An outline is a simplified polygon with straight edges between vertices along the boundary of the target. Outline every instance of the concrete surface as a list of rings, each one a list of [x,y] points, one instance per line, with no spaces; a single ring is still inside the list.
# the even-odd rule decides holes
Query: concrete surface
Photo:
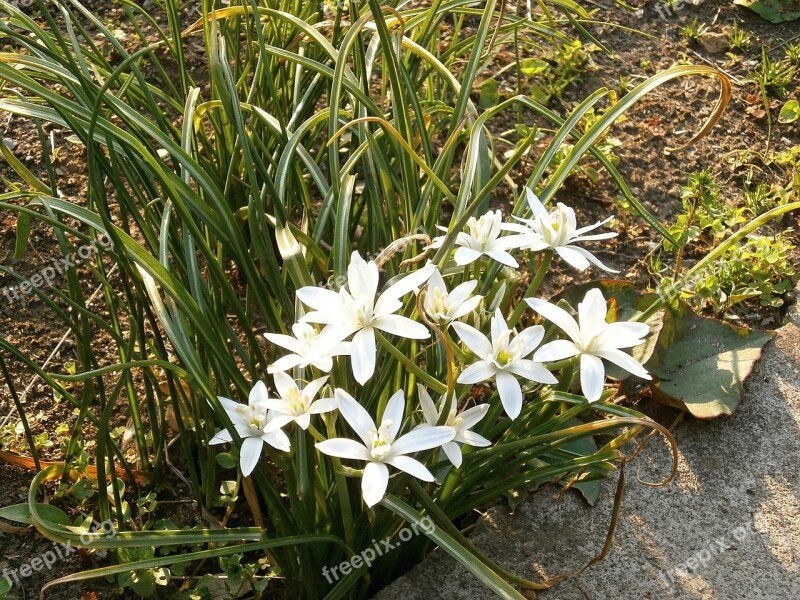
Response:
[[[713,421],[684,420],[674,431],[680,452],[679,474],[669,488],[647,487],[636,480],[657,481],[669,469],[669,455],[663,442],[655,442],[627,470],[626,496],[612,550],[604,560],[588,568],[582,575],[564,580],[553,589],[535,596],[544,600],[710,599],[717,600],[800,600],[800,314],[793,307],[789,323],[780,330],[752,374],[737,414]],[[471,539],[501,564],[517,574],[535,580],[580,570],[603,546],[610,517],[615,483],[608,481],[596,507],[590,509],[577,494],[569,493],[558,500],[553,489],[532,495],[510,515],[506,507],[496,507],[480,518]],[[483,600],[493,597],[471,575],[438,549],[430,558],[379,594],[376,600]]]

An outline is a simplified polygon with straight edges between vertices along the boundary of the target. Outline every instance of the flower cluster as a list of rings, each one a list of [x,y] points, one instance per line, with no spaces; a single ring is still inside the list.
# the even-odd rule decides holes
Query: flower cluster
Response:
[[[519,266],[511,251],[554,253],[580,271],[592,265],[611,270],[576,242],[613,238],[616,233],[585,234],[610,220],[578,229],[574,210],[560,203],[550,213],[530,189],[527,198],[533,217],[504,224],[500,211],[489,212],[479,218],[471,218],[455,239],[454,268],[442,270],[430,263],[380,287],[380,266],[353,251],[345,284],[337,291],[312,286],[297,290],[297,297],[308,310],[292,327],[293,336],[265,333],[266,340],[289,351],[268,367],[278,397],[270,397],[266,385],[260,380],[251,391],[248,406],[218,398],[242,442],[239,462],[244,475],[252,474],[265,444],[284,453],[290,451],[290,441],[283,429],[292,423],[313,436],[319,453],[362,463],[362,495],[367,506],[374,506],[386,495],[391,467],[428,483],[435,480],[424,460],[437,456],[457,469],[462,465],[462,446],[485,447],[492,441],[472,430],[489,414],[491,402],[470,406],[472,384],[494,382],[502,409],[511,420],[520,416],[527,390],[560,382],[553,373],[568,365],[579,372],[581,390],[590,403],[601,399],[605,378],[605,360],[638,377],[651,378],[641,364],[622,350],[640,345],[649,332],[648,325],[634,322],[607,322],[607,304],[600,289],[591,289],[577,307],[577,319],[561,306],[527,295],[524,300],[534,312],[556,326],[548,332],[541,323],[517,330],[515,318],[508,319],[496,301],[493,314],[480,309],[484,297],[475,293],[480,281],[468,278],[475,268],[463,268],[485,257],[505,266]],[[348,357],[353,379],[362,387],[374,377],[378,366],[378,346],[392,343],[382,336],[425,341],[431,338],[435,329],[438,340],[422,344],[451,344],[449,367],[460,371],[435,401],[425,386],[417,385],[417,408],[402,388],[391,395],[371,391],[386,401],[370,398],[360,403],[349,390],[329,384],[329,373],[341,374],[344,364],[333,370],[335,357]],[[322,436],[311,423],[313,415],[325,415],[326,431],[348,431],[336,425],[336,413],[348,424],[351,437]],[[303,384],[286,372],[303,373],[316,370],[320,376]],[[222,430],[210,441],[214,444],[233,441],[231,431]],[[366,406],[383,406],[379,417],[371,415]],[[434,239],[428,248],[442,248],[444,236]],[[560,331],[567,337],[542,342]],[[425,457],[421,453],[436,450],[440,451]],[[411,362],[423,362],[411,355]]]

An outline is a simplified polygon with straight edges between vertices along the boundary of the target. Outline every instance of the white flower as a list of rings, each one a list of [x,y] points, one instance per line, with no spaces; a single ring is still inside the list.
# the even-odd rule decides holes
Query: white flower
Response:
[[[508,229],[508,225],[503,223],[501,210],[488,212],[478,219],[470,217],[466,225],[467,232],[458,232],[455,243],[458,247],[454,255],[455,262],[460,266],[470,264],[485,255],[504,265],[517,268],[519,264],[507,250],[518,248],[526,243],[525,236],[518,235],[501,237],[502,230]],[[446,236],[441,236],[434,239],[429,248],[437,248],[441,247]],[[440,230],[447,231],[447,228],[439,226]]]
[[[353,252],[347,273],[348,277],[347,287],[343,286],[338,293],[318,287],[305,287],[298,290],[297,295],[302,302],[315,310],[302,317],[301,321],[333,325],[342,338],[354,333],[350,350],[353,373],[356,380],[363,385],[374,373],[376,358],[375,330],[413,339],[427,339],[431,334],[425,326],[401,315],[394,314],[403,307],[403,303],[398,299],[426,283],[435,267],[430,264],[404,277],[390,286],[376,299],[379,280],[379,269],[374,261],[365,261],[357,252]]]
[[[268,410],[269,399],[267,389],[263,381],[258,381],[250,392],[248,405],[244,405],[223,397],[218,397],[239,436],[243,439],[240,454],[240,467],[244,476],[250,476],[260,457],[263,443],[285,452],[290,451],[290,441],[287,435],[280,429],[293,418],[277,414]],[[231,432],[227,430],[221,430],[209,441],[209,445],[232,442]]]
[[[274,374],[274,383],[281,399],[267,399],[263,402],[270,409],[281,415],[287,415],[304,430],[308,428],[312,414],[319,414],[337,409],[337,402],[332,398],[325,398],[314,400],[317,394],[327,380],[327,376],[310,381],[304,388],[300,389],[294,379],[285,373],[278,372]]]
[[[458,413],[456,396],[452,395],[447,419],[443,426],[452,427],[456,433],[454,439],[442,446],[442,451],[457,469],[462,465],[462,452],[459,444],[465,444],[476,447],[483,447],[491,445],[490,441],[482,436],[469,430],[483,419],[490,408],[489,404],[481,404]],[[440,414],[426,389],[418,384],[418,390],[423,413],[426,423],[417,428],[438,426]]]
[[[613,216],[593,225],[577,229],[575,211],[561,203],[557,203],[557,208],[549,213],[532,190],[527,189],[527,199],[535,218],[529,220],[518,218],[524,225],[509,224],[505,228],[528,235],[528,243],[522,249],[537,251],[552,248],[571,266],[582,271],[588,268],[591,263],[606,271],[616,273],[617,271],[607,266],[585,249],[574,245],[575,242],[610,239],[616,236],[616,231],[590,235],[582,235],[599,227],[612,220]]]
[[[544,337],[544,328],[540,325],[529,327],[516,334],[515,330],[509,329],[499,308],[491,320],[491,341],[478,330],[462,322],[454,322],[452,326],[466,346],[481,359],[465,369],[458,378],[458,383],[471,384],[495,378],[498,392],[506,414],[513,419],[520,414],[522,403],[522,392],[517,377],[546,384],[554,384],[558,381],[547,369],[537,362],[524,358],[531,354]]]
[[[649,332],[649,325],[633,322],[606,323],[607,308],[605,298],[599,289],[595,288],[588,291],[578,306],[579,323],[565,310],[551,303],[538,299],[526,299],[527,303],[538,313],[554,323],[569,336],[571,340],[556,340],[542,346],[534,355],[534,361],[556,361],[580,355],[580,366],[581,388],[587,399],[592,402],[600,398],[605,378],[605,371],[602,359],[607,360],[638,377],[651,380],[650,375],[638,361],[620,349],[638,346]]]
[[[295,367],[304,368],[311,365],[324,372],[329,372],[332,367],[332,357],[350,353],[349,343],[343,342],[341,332],[332,327],[326,327],[319,334],[312,325],[302,322],[292,324],[292,330],[294,337],[281,334],[265,333],[264,337],[269,341],[292,352],[282,357],[269,366],[267,370],[269,374],[288,370]]]
[[[408,454],[441,446],[454,438],[455,430],[450,427],[435,427],[417,428],[396,439],[402,424],[405,401],[403,390],[399,390],[388,401],[379,426],[377,426],[369,414],[352,396],[337,388],[334,393],[341,414],[360,438],[361,442],[346,438],[334,438],[315,444],[318,450],[330,456],[367,462],[362,479],[362,493],[365,503],[370,507],[378,503],[385,495],[389,477],[388,464],[417,478],[429,482],[434,481],[434,477],[426,467]]]
[[[445,325],[474,311],[482,299],[480,295],[470,296],[477,286],[478,281],[473,280],[462,283],[449,292],[439,270],[435,269],[428,282],[423,304],[423,309],[431,321]]]

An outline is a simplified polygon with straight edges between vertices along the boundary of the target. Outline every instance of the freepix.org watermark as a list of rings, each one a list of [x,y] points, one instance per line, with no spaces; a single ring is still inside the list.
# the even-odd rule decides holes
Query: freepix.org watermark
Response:
[[[753,521],[743,523],[732,529],[727,533],[709,541],[704,547],[677,566],[661,572],[659,577],[669,587],[675,584],[677,580],[706,567],[720,555],[731,549],[737,542],[741,542],[755,533]]]
[[[113,243],[109,237],[104,234],[89,243],[78,248],[74,256],[69,255],[53,260],[51,265],[44,268],[19,285],[0,288],[0,292],[10,304],[20,300],[25,296],[32,293],[34,289],[50,288],[56,279],[70,268],[81,264],[102,250],[109,251],[113,249]]]
[[[372,545],[363,550],[349,559],[329,569],[327,566],[323,567],[322,574],[329,584],[365,565],[369,568],[377,558],[386,554],[399,547],[402,543],[407,542],[420,533],[430,534],[435,531],[435,526],[430,518],[426,516],[421,519],[412,523],[409,527],[405,527],[398,532],[397,537],[398,541],[393,543],[391,537],[378,541],[372,539]]]
[[[43,570],[50,570],[59,561],[77,552],[77,548],[68,540],[66,543],[53,542],[52,549],[47,551],[16,568],[3,568],[1,580],[8,580],[11,585],[21,585],[21,580],[29,577]],[[110,520],[101,523],[93,522],[91,528],[80,535],[80,546],[88,546],[97,539],[97,534],[101,534],[105,537],[114,537],[118,531]],[[105,555],[106,551],[101,549],[96,554],[101,557]]]

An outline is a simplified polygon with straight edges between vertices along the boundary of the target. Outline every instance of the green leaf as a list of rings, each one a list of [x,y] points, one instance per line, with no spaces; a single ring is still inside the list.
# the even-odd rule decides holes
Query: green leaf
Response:
[[[29,213],[19,213],[17,217],[16,230],[16,238],[14,258],[18,259],[23,256],[27,248],[29,235],[30,235],[31,217]]]
[[[800,103],[796,100],[790,100],[783,105],[778,118],[779,123],[792,123],[796,121],[800,118]]]
[[[230,469],[235,468],[237,464],[237,460],[232,454],[228,453],[219,453],[215,458],[218,465],[224,469]]]
[[[545,61],[532,58],[525,58],[520,61],[520,71],[527,76],[533,76],[545,71],[551,66]]]
[[[488,79],[481,85],[481,89],[479,99],[479,106],[483,109],[488,109],[499,103],[499,98],[498,83],[493,79]]]
[[[797,0],[734,0],[734,4],[749,8],[755,12],[764,19],[772,23],[779,23],[794,20],[800,18],[800,9],[797,4]]]
[[[744,383],[761,355],[763,348],[774,336],[774,332],[751,330],[695,314],[686,303],[681,302],[677,308],[667,313],[656,351],[646,367],[661,380],[651,387],[655,397],[663,402],[684,408],[697,418],[713,418],[734,413],[740,401]]]

